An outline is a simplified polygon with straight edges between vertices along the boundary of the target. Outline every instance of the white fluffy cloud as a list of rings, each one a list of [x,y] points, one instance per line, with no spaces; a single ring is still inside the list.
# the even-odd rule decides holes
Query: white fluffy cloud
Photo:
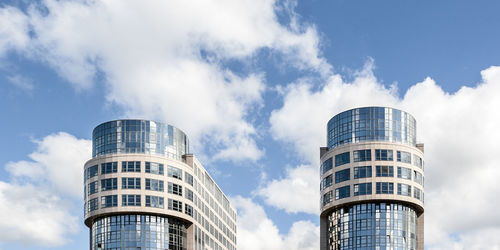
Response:
[[[78,89],[86,89],[92,86],[95,78],[104,79],[107,100],[122,107],[127,115],[163,120],[177,126],[187,132],[196,146],[203,142],[211,147],[197,149],[216,155],[215,159],[228,159],[237,161],[247,159],[258,160],[265,152],[257,146],[253,138],[257,133],[255,126],[248,121],[248,114],[260,108],[265,84],[263,73],[252,70],[235,73],[225,66],[232,60],[251,67],[251,62],[263,48],[287,58],[282,62],[301,69],[312,69],[325,75],[331,68],[320,55],[318,35],[314,26],[300,24],[292,8],[287,8],[274,0],[252,0],[238,1],[226,0],[187,2],[183,1],[83,1],[62,1],[46,0],[40,4],[31,6],[26,14],[12,7],[1,8],[0,21],[3,25],[0,31],[0,52],[15,48],[19,53],[48,64]],[[278,22],[277,11],[290,17],[291,23],[285,26]]]
[[[29,155],[30,161],[8,162],[5,167],[11,178],[9,182],[0,181],[0,242],[17,242],[23,245],[34,245],[59,246],[68,243],[68,234],[76,233],[81,229],[78,216],[81,212],[81,204],[83,185],[83,165],[91,156],[91,141],[79,139],[69,134],[61,132],[47,136],[40,140],[34,141],[37,145],[35,151]]]
[[[270,220],[262,207],[254,202],[250,199],[238,196],[231,200],[233,204],[238,210],[238,249],[245,250],[249,249],[254,250],[298,250],[319,249],[319,227],[308,221],[300,221],[294,222],[287,235],[280,234],[278,229],[274,223]]]
[[[493,236],[500,228],[500,212],[497,208],[500,204],[495,197],[500,191],[497,181],[500,177],[496,157],[500,151],[499,136],[497,131],[500,124],[498,113],[500,106],[500,67],[491,67],[481,72],[482,82],[474,87],[463,87],[455,93],[446,93],[430,78],[409,88],[404,97],[398,98],[394,88],[385,88],[373,75],[370,62],[351,82],[345,82],[337,75],[332,76],[319,90],[313,90],[312,85],[306,82],[299,82],[285,88],[283,107],[273,112],[270,119],[272,131],[276,139],[290,144],[307,161],[317,166],[319,159],[319,146],[326,146],[326,122],[334,115],[346,109],[363,106],[390,106],[403,109],[414,115],[417,120],[418,131],[418,141],[425,143],[426,175],[426,246],[432,249],[465,249],[474,240],[484,235],[482,241],[493,242],[489,247],[500,248]],[[289,211],[293,209],[294,200],[313,200],[308,194],[301,197],[282,194],[283,190],[273,188],[287,183],[318,182],[318,179],[292,174],[295,170],[287,170],[288,174],[285,178],[271,181],[260,189],[275,192],[267,197],[279,195],[291,198],[287,201],[273,202],[267,200],[269,204]],[[317,202],[301,211],[308,212],[317,206]],[[319,194],[313,199],[319,201]],[[479,250],[485,247],[477,245]],[[315,175],[319,176],[318,167]]]

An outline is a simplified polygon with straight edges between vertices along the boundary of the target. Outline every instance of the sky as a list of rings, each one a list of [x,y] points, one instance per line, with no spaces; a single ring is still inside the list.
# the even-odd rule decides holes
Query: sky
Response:
[[[401,0],[375,1],[345,0],[275,1],[271,0],[129,1],[54,1],[2,0],[0,4],[0,107],[2,136],[0,144],[0,249],[88,249],[88,230],[83,223],[83,165],[91,156],[91,132],[94,127],[105,121],[126,118],[150,119],[168,123],[185,131],[191,141],[191,152],[195,154],[238,210],[238,249],[319,249],[319,147],[326,146],[326,121],[339,112],[361,106],[386,106],[404,109],[417,119],[417,141],[425,144],[425,249],[500,249],[499,170],[498,166],[500,114],[500,18],[498,1],[421,1]]]

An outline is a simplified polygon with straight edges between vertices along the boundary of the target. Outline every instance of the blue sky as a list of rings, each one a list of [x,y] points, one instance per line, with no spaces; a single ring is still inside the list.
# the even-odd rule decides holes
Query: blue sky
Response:
[[[0,111],[3,118],[0,163],[0,249],[88,249],[88,232],[82,221],[81,169],[87,158],[91,130],[101,122],[122,118],[142,118],[164,121],[185,130],[192,142],[192,152],[199,157],[219,185],[239,210],[239,249],[317,249],[319,242],[319,183],[318,178],[319,146],[325,146],[325,122],[336,113],[356,106],[383,105],[405,109],[417,118],[418,140],[426,144],[426,249],[500,249],[500,214],[496,202],[489,202],[500,190],[495,180],[500,176],[494,156],[500,152],[498,142],[500,78],[500,28],[499,1],[259,1],[204,1],[190,4],[159,1],[99,1],[45,1],[32,3],[28,1],[1,1],[0,8]],[[28,219],[43,223],[53,223],[52,229],[29,231]],[[471,214],[467,219],[457,220],[465,211]],[[456,196],[466,200],[467,204],[456,202]],[[444,215],[440,211],[447,207],[454,207]],[[463,187],[464,180],[472,188]]]

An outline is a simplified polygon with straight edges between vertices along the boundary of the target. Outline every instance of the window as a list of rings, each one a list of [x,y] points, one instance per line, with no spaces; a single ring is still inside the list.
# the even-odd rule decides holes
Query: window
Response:
[[[122,206],[141,206],[141,202],[140,195],[122,195]]]
[[[372,194],[372,187],[371,183],[362,183],[360,184],[355,184],[354,187],[354,196],[364,195],[371,194]]]
[[[146,198],[145,205],[147,207],[164,208],[164,198],[162,197],[156,196],[152,196],[146,195],[145,198]]]
[[[102,196],[101,199],[101,206],[102,208],[111,207],[116,207],[117,205],[117,195],[109,195],[107,196]]]
[[[350,169],[344,169],[346,170],[337,171],[335,174],[335,183],[339,183],[345,181],[350,180]]]
[[[377,149],[375,151],[376,156],[376,160],[381,161],[393,161],[393,150]]]
[[[379,177],[393,177],[393,166],[376,166],[376,176]]]
[[[422,193],[420,189],[416,187],[414,187],[414,198],[418,199],[419,200],[423,200],[422,197],[423,197]]]
[[[336,200],[340,199],[350,197],[350,186],[345,186],[343,187],[338,188],[335,190],[336,194],[335,198]]]
[[[350,162],[350,152],[344,152],[346,153],[342,153],[335,156],[335,165],[336,167],[341,165],[346,164]]]
[[[398,167],[397,170],[397,177],[399,178],[411,180],[412,172],[413,171],[409,168],[402,167]]]
[[[182,202],[180,201],[175,200],[171,199],[168,199],[168,209],[171,210],[182,212]]]
[[[182,196],[182,186],[180,185],[169,182],[168,183],[168,193],[176,194],[177,195]]]
[[[122,189],[141,189],[140,180],[140,178],[122,178]]]
[[[185,173],[185,181],[192,186],[193,186],[193,176],[190,174],[186,172]]]
[[[87,179],[91,178],[98,175],[98,165],[94,165],[96,166],[89,167],[87,170]]]
[[[393,187],[393,183],[383,182],[377,182],[376,185],[376,193],[379,194],[393,194],[394,192]]]
[[[353,151],[353,160],[354,162],[371,161],[371,150],[369,149],[367,150],[359,150]]]
[[[186,191],[185,194],[185,198],[189,199],[189,200],[193,201],[193,193],[190,189],[186,188],[185,191]]]
[[[163,192],[164,190],[164,181],[154,179],[150,179],[146,178],[145,181],[145,189],[147,190],[158,191]]]
[[[168,173],[167,173],[169,177],[172,177],[177,179],[182,180],[182,170],[178,168],[172,166],[168,166]]]
[[[413,157],[413,161],[414,159],[413,163],[414,165],[420,168],[423,168],[423,162],[422,158],[421,158],[418,156],[414,154]]]
[[[323,206],[331,202],[332,195],[332,191],[330,191],[326,193],[323,196]]]
[[[94,198],[94,199],[89,200],[88,205],[88,212],[90,212],[98,209],[98,198]]]
[[[331,174],[326,177],[325,177],[321,183],[321,190],[322,190],[332,185],[333,178]]]
[[[398,183],[398,195],[402,195],[411,197],[411,186],[409,185]]]
[[[411,163],[411,154],[409,152],[401,151],[397,151],[397,161],[400,162],[407,163]]]
[[[189,216],[193,217],[193,207],[187,204],[185,204],[185,214],[189,215]]]
[[[116,173],[117,171],[117,162],[107,162],[109,163],[105,163],[101,164],[101,174]]]
[[[327,160],[323,162],[322,167],[322,172],[323,174],[327,172],[328,170],[332,169],[333,165],[332,164],[332,158],[331,158],[327,159]]]
[[[89,195],[91,195],[98,192],[98,181],[95,181],[88,184]]]
[[[122,162],[122,172],[139,172],[141,171],[140,166],[140,161],[129,161],[127,162]]]
[[[417,171],[414,171],[414,181],[421,185],[423,185],[423,179],[422,174]]]
[[[116,190],[117,188],[117,178],[107,178],[109,179],[105,179],[101,180],[101,191]]]
[[[371,166],[363,166],[359,167],[354,167],[354,179],[363,178],[373,177],[372,176],[372,170]]]
[[[146,173],[150,173],[154,174],[163,175],[164,173],[164,168],[163,164],[156,163],[152,162],[145,162],[145,171]]]

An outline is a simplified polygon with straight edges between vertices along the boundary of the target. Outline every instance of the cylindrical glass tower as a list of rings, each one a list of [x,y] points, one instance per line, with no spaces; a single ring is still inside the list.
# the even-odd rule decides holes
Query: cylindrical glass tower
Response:
[[[416,144],[416,121],[410,114],[397,109],[382,107],[366,107],[349,110],[336,115],[327,123],[327,147],[321,149],[321,188],[321,237],[320,241],[321,249],[423,249],[423,215],[424,185],[423,144]]]
[[[236,211],[224,194],[196,158],[189,151],[189,140],[181,130],[167,124],[145,120],[117,120],[100,124],[94,129],[92,138],[93,158],[86,163],[84,169],[85,224],[90,228],[90,250],[145,249],[149,250],[170,249],[180,250],[217,249],[236,249]]]

